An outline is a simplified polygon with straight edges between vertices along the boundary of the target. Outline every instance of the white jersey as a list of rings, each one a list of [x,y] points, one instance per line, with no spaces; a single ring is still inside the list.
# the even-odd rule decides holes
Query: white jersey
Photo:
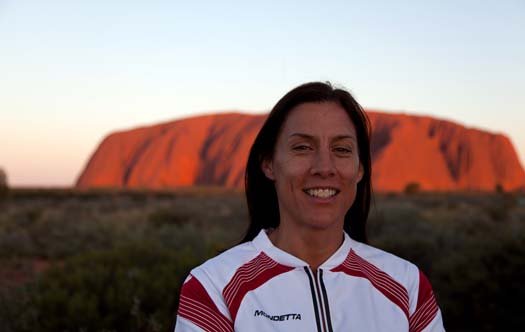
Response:
[[[318,332],[343,331],[371,332],[375,331],[434,332],[444,331],[441,314],[435,300],[431,286],[426,278],[414,264],[388,253],[352,239],[346,234],[340,248],[313,273],[307,263],[273,245],[265,231],[261,231],[253,241],[241,244],[209,260],[192,271],[182,287],[175,331],[314,331]]]

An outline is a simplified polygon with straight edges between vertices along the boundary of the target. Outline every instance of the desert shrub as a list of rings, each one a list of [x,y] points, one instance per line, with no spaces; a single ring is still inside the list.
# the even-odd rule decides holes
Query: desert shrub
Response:
[[[100,222],[96,220],[84,220],[64,219],[60,213],[55,211],[48,211],[27,230],[37,251],[39,257],[50,259],[61,259],[79,254],[80,253],[93,250],[106,249],[113,247],[113,241],[119,241],[111,224]]]
[[[417,182],[410,182],[405,186],[404,191],[405,194],[414,194],[420,192],[421,188],[420,184]]]
[[[371,215],[369,228],[370,232],[370,241],[372,245],[397,255],[414,263],[427,273],[432,269],[432,265],[439,242],[440,235],[431,223],[425,222],[423,214],[416,206],[408,202],[403,202],[398,204],[392,205],[385,204]]]
[[[433,272],[433,284],[439,296],[439,300],[447,328],[454,331],[506,331],[519,330],[525,323],[525,318],[522,313],[522,304],[525,300],[525,289],[522,284],[525,277],[525,234],[522,229],[522,234],[506,235],[499,235],[495,234],[490,238],[486,238],[483,242],[475,240],[470,241],[461,251],[449,255],[444,259],[438,260]]]
[[[521,214],[515,198],[506,195],[472,195],[460,196],[446,195],[440,204],[428,204],[429,195],[419,195],[402,198],[390,197],[386,200],[380,200],[376,209],[372,211],[369,222],[370,238],[372,244],[409,260],[419,266],[428,276],[431,281],[444,317],[445,327],[451,331],[498,331],[519,330],[524,323],[525,319],[521,313],[521,305],[525,300],[525,289],[521,284],[525,274],[525,214]]]
[[[66,260],[62,266],[55,267],[46,272],[34,283],[26,286],[25,290],[30,290],[30,299],[24,302],[32,311],[32,315],[21,315],[24,320],[32,320],[32,324],[20,322],[18,316],[9,317],[11,330],[25,331],[24,326],[32,328],[38,327],[38,331],[99,331],[107,330],[118,331],[166,331],[170,329],[175,315],[179,288],[192,266],[198,264],[199,260],[190,250],[170,251],[151,244],[145,244],[140,246],[131,246],[102,251],[87,253]]]
[[[7,197],[9,189],[8,185],[7,176],[6,172],[1,168],[0,169],[0,200],[2,200]]]
[[[166,224],[171,225],[182,225],[186,223],[190,222],[191,218],[188,214],[178,211],[172,208],[161,208],[154,211],[148,215],[148,220],[153,226],[158,227]]]
[[[0,265],[6,272],[6,260],[19,274],[27,273],[24,280],[37,277],[34,282],[15,288],[0,284],[0,330],[8,332],[43,331],[103,331],[145,331],[170,330],[179,283],[189,267],[239,242],[246,228],[248,218],[243,194],[207,192],[172,193],[101,191],[82,192],[14,189],[2,207],[0,222]],[[377,195],[372,208],[368,225],[370,243],[414,262],[429,276],[442,309],[446,328],[450,331],[470,331],[519,330],[524,323],[519,312],[525,296],[519,283],[525,276],[525,205],[523,197],[511,193],[479,194],[463,194],[418,193],[411,195],[395,194]],[[43,259],[55,267],[44,272],[32,271],[32,259]],[[17,258],[28,265],[17,265]]]
[[[35,309],[31,302],[32,293],[30,287],[0,287],[0,324],[2,332],[16,332],[35,331],[36,314]]]
[[[491,202],[487,202],[484,206],[484,208],[488,216],[493,220],[497,222],[503,221],[509,218],[509,214],[516,205],[517,201],[516,197],[510,193],[501,193],[495,197]]]

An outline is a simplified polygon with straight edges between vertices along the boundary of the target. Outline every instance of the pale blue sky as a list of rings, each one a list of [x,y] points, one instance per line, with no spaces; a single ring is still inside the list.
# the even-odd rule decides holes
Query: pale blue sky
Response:
[[[453,120],[466,125],[508,134],[515,145],[523,163],[525,155],[525,45],[525,1],[293,1],[79,1],[0,0],[0,166],[7,170],[11,184],[22,186],[34,185],[57,186],[72,185],[101,139],[110,132],[209,112],[233,110],[260,112],[270,109],[280,96],[298,84],[313,80],[327,80],[348,87],[364,107],[429,115]]]

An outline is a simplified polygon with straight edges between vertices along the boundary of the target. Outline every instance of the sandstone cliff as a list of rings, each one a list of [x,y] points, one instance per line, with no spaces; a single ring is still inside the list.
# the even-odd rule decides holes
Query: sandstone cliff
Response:
[[[152,188],[168,188],[197,185],[210,185],[242,188],[245,162],[251,145],[266,115],[252,115],[231,113],[200,116],[111,134],[104,139],[91,158],[77,181],[77,188],[105,187]],[[450,122],[429,117],[375,112],[368,112],[372,125],[373,183],[375,191],[401,191],[410,183],[418,183],[423,190],[437,190],[442,191],[471,190],[492,191],[499,185],[506,190],[514,190],[525,187],[525,173],[510,141],[506,136],[469,128]]]

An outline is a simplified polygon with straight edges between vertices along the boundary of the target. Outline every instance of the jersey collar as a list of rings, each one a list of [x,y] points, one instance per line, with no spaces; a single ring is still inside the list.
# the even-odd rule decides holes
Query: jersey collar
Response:
[[[266,230],[262,229],[252,242],[255,247],[260,251],[262,251],[272,259],[281,264],[293,267],[309,267],[308,263],[289,253],[273,245],[267,234]],[[353,240],[344,231],[344,240],[340,247],[323,263],[318,267],[322,269],[330,269],[340,265],[346,258],[352,246],[357,243]]]

